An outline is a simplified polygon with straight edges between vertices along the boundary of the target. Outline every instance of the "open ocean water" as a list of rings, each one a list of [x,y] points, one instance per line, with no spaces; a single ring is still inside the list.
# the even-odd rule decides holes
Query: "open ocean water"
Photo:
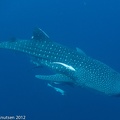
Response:
[[[39,27],[43,29],[50,37],[53,41],[57,42],[74,49],[77,47],[81,49],[88,55],[105,63],[113,68],[120,73],[120,0],[0,0],[0,41],[4,41],[8,40],[13,37],[24,39],[30,39],[32,35],[32,32],[35,27]],[[111,97],[103,95],[98,92],[78,87],[65,86],[61,86],[66,92],[65,96],[61,95],[54,90],[47,86],[47,82],[35,78],[34,74],[48,73],[50,72],[43,68],[35,68],[30,62],[29,56],[18,52],[14,52],[9,50],[0,49],[0,119],[4,119],[8,120],[7,116],[13,120],[17,115],[19,120],[120,120],[120,98]]]

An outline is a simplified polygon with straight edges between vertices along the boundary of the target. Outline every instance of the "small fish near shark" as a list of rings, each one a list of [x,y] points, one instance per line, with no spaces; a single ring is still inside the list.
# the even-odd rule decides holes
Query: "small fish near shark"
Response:
[[[29,40],[23,40],[19,39],[11,41],[1,42],[0,44],[0,48],[13,50],[25,53],[31,56],[32,56],[31,62],[37,66],[44,66],[49,68],[57,74],[49,75],[35,75],[36,78],[50,82],[55,83],[67,83],[86,88],[90,88],[110,96],[115,96],[120,95],[120,74],[105,64],[86,55],[83,51],[78,48],[75,49],[77,50],[69,49],[69,48],[54,42],[50,40],[49,36],[42,30],[40,28],[36,28],[33,32],[33,37]],[[52,86],[54,85],[48,84],[48,86],[52,88],[64,95],[64,91],[62,89]]]

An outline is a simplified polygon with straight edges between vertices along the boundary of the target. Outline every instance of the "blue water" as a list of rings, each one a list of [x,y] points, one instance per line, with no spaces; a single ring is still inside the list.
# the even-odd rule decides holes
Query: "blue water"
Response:
[[[10,39],[8,38],[15,37],[25,39],[29,39],[31,38],[34,27],[40,27],[50,36],[51,40],[55,41],[75,49],[75,47],[79,47],[88,55],[103,62],[120,72],[120,6],[120,0],[51,0],[0,0],[0,41],[5,41]],[[120,98],[115,98],[106,96],[94,91],[78,87],[61,86],[66,91],[66,95],[64,96],[61,95],[49,87],[48,87],[46,82],[40,80],[35,78],[34,75],[43,73],[48,72],[44,68],[34,69],[34,65],[29,62],[29,56],[24,54],[11,51],[7,50],[0,50],[0,116],[14,116],[18,115],[21,116],[25,115],[27,120],[120,120]]]

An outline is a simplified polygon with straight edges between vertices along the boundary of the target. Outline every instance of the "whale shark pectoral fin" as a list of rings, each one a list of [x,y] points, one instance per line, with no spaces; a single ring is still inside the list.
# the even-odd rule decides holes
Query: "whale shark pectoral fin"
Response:
[[[35,28],[33,32],[32,40],[33,39],[43,41],[41,40],[45,41],[43,40],[48,40],[49,38],[49,37],[43,30],[39,28]]]
[[[73,82],[70,78],[62,74],[56,74],[54,75],[35,75],[36,78],[45,80],[49,81],[58,82]]]
[[[86,55],[85,52],[80,49],[81,48],[76,47],[77,52],[81,54]]]

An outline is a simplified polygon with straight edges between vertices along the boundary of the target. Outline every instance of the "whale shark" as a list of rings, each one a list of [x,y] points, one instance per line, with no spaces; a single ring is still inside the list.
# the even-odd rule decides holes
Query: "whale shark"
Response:
[[[32,38],[28,40],[26,39],[14,39],[9,41],[1,42],[0,45],[0,49],[8,49],[10,50],[22,52],[29,55],[31,59],[30,58],[31,63],[35,64],[36,67],[43,66],[47,67],[48,68],[53,71],[54,71],[54,74],[48,75],[35,75],[36,78],[50,82],[72,84],[76,86],[79,86],[83,88],[89,88],[100,92],[110,96],[116,96],[120,94],[120,74],[104,63],[90,57],[80,49],[79,48],[73,49],[71,49],[65,46],[58,43],[52,41],[49,37],[42,29],[38,28],[36,28],[33,32]],[[49,84],[49,86],[55,89],[52,85]],[[57,91],[59,90],[58,88]]]

